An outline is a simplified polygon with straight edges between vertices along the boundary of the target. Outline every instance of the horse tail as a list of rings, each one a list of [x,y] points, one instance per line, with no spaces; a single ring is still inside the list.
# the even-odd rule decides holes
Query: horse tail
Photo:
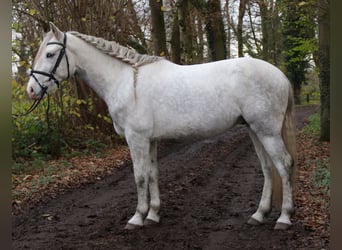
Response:
[[[296,156],[296,149],[295,126],[295,112],[294,107],[295,109],[294,101],[293,92],[290,82],[289,84],[288,102],[286,112],[284,118],[282,129],[282,138],[288,152],[291,156],[292,160],[292,168],[289,173],[290,175],[290,179],[292,188],[294,188],[295,177],[297,173]],[[281,209],[282,203],[282,182],[278,172],[273,165],[272,170],[273,187],[272,194],[274,204],[277,209]]]

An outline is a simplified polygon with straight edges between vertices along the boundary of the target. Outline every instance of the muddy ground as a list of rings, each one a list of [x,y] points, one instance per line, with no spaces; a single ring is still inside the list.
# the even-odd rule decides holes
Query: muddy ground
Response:
[[[162,142],[159,151],[160,186],[162,203],[160,224],[149,228],[144,228],[134,231],[125,231],[124,227],[127,221],[134,213],[136,204],[136,190],[130,161],[102,180],[69,191],[13,217],[13,233],[13,249],[173,249],[328,249],[327,240],[318,238],[314,229],[305,227],[300,221],[296,221],[288,231],[274,231],[273,228],[279,212],[275,211],[271,213],[266,224],[258,227],[247,225],[246,222],[256,209],[261,195],[263,178],[259,163],[244,125],[239,125],[222,135],[205,140],[192,142],[188,140]],[[315,107],[297,108],[297,128],[303,127],[307,117],[314,112]]]

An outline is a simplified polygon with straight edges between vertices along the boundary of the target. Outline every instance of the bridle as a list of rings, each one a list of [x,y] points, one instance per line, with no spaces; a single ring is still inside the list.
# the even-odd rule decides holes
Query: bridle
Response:
[[[70,77],[69,64],[68,57],[65,51],[66,49],[66,41],[67,37],[65,33],[64,32],[64,36],[63,43],[57,42],[51,42],[47,43],[47,47],[49,45],[58,45],[62,47],[62,49],[61,49],[58,57],[54,66],[50,72],[49,73],[42,71],[35,70],[31,70],[30,76],[32,76],[42,89],[43,91],[45,90],[46,92],[47,88],[47,87],[41,84],[34,74],[38,74],[43,75],[49,77],[49,81],[53,79],[58,88],[60,84],[59,81],[55,78],[54,74],[56,73],[57,69],[59,66],[64,55],[66,59],[67,65],[68,74],[67,79]]]
[[[13,116],[22,116],[30,114],[39,104],[43,98],[47,91],[48,87],[39,82],[39,81],[35,75],[36,74],[43,75],[49,77],[49,81],[52,79],[59,89],[60,83],[60,82],[56,79],[55,74],[63,58],[63,56],[65,56],[67,65],[67,78],[65,79],[69,79],[70,76],[69,63],[68,57],[66,53],[66,45],[67,37],[65,33],[64,32],[64,36],[63,43],[57,42],[51,42],[47,43],[47,47],[49,45],[58,45],[62,47],[62,48],[59,53],[58,57],[54,66],[50,72],[47,72],[35,70],[31,70],[30,74],[34,79],[41,89],[41,95],[39,99],[35,100],[31,106],[28,110],[28,111],[23,114],[15,115]]]

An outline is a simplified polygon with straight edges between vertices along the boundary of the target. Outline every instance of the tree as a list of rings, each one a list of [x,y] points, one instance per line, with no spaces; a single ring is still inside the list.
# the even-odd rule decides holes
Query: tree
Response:
[[[325,141],[330,141],[330,59],[330,29],[329,25],[330,17],[330,0],[317,0],[318,12],[319,36],[318,58],[319,70],[320,87],[321,109],[320,115],[321,125],[320,140]]]
[[[207,15],[207,22],[206,27],[208,43],[211,55],[211,58],[213,61],[225,59],[227,55],[226,44],[226,39],[223,21],[222,17],[221,6],[220,0],[209,0],[206,7]]]
[[[237,28],[237,32],[238,50],[238,55],[239,57],[243,57],[244,56],[243,49],[243,20],[246,8],[246,4],[248,0],[240,0],[239,7],[238,21]]]
[[[192,17],[191,12],[191,8],[192,6],[190,0],[179,0],[178,5],[179,6],[178,11],[178,15],[180,34],[180,42],[182,50],[181,61],[185,64],[191,64],[194,62],[195,56],[193,42],[193,28],[191,25],[191,19]]]
[[[210,55],[210,59],[214,61],[224,59],[227,57],[226,39],[220,0],[211,0],[207,1],[203,0],[179,0],[177,3],[177,11],[174,19],[171,43],[173,54],[175,55],[175,59],[182,57],[181,62],[187,64],[203,62],[204,56],[204,48],[205,40],[203,36],[204,32],[203,27],[205,27],[205,30],[207,41],[206,41]],[[180,56],[177,52],[183,52]],[[177,41],[179,35],[179,44]]]
[[[232,27],[231,26],[230,13],[229,0],[226,0],[226,2],[224,8],[224,17],[226,20],[226,30],[227,28],[226,37],[227,35],[226,42],[227,59],[231,57],[231,32]]]
[[[301,102],[300,96],[301,92],[301,87],[305,82],[306,78],[305,77],[306,70],[310,67],[310,61],[312,60],[312,56],[316,48],[316,41],[315,37],[313,15],[314,9],[312,4],[312,0],[307,0],[300,3],[296,0],[289,0],[284,3],[282,31],[284,38],[285,66],[287,75],[292,85],[293,83],[295,103],[300,104]]]
[[[180,32],[180,28],[178,11],[177,10],[175,15],[174,15],[172,27],[171,46],[171,59],[174,63],[179,64],[181,64],[181,49]]]
[[[151,33],[152,35],[152,39],[154,54],[161,56],[164,56],[168,54],[166,44],[166,40],[165,25],[163,11],[164,8],[162,0],[149,0],[150,7],[151,11],[152,27]]]
[[[282,40],[280,29],[281,24],[279,10],[279,1],[257,0],[258,5],[260,10],[261,26],[262,36],[262,59],[270,62],[274,64],[279,66],[281,62]]]

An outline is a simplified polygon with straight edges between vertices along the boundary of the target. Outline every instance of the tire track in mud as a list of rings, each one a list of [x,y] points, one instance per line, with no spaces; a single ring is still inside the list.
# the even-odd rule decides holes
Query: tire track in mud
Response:
[[[298,222],[286,232],[278,232],[273,230],[274,223],[278,215],[276,211],[272,212],[266,224],[259,227],[252,227],[245,223],[249,217],[256,209],[261,195],[263,178],[259,163],[245,126],[237,126],[223,134],[203,141],[177,140],[162,142],[158,153],[159,157],[160,186],[162,205],[160,213],[161,223],[155,226],[127,232],[123,229],[128,219],[133,215],[136,204],[136,192],[131,162],[127,162],[124,166],[102,180],[65,193],[55,199],[28,211],[24,214],[13,217],[13,249],[20,249],[270,249],[293,249],[301,247],[310,234]],[[298,126],[302,125],[303,116],[299,116]]]

